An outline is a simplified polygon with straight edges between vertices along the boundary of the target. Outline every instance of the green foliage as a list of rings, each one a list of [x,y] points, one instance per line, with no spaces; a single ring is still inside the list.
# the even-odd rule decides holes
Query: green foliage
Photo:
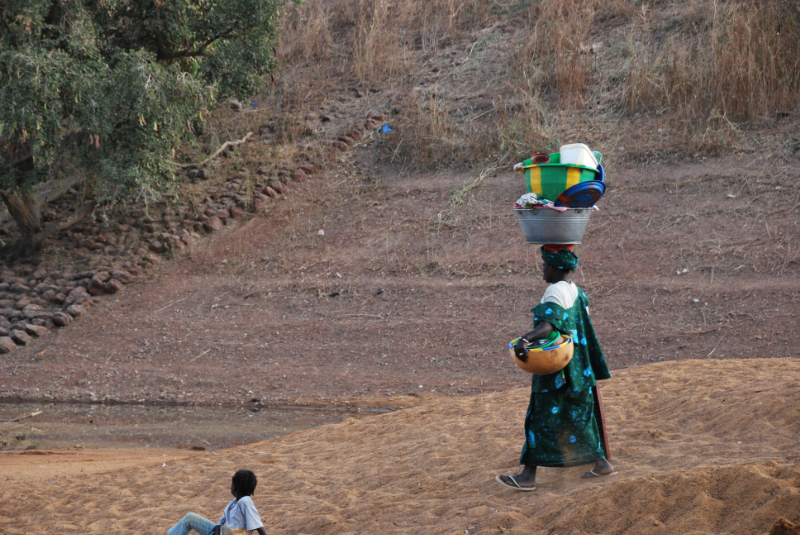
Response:
[[[0,187],[26,190],[36,183],[53,179],[70,167],[78,167],[92,181],[102,198],[111,199],[133,192],[153,193],[173,178],[171,163],[175,150],[216,99],[232,95],[247,98],[257,90],[262,75],[275,67],[272,49],[283,0],[0,0],[0,151]]]

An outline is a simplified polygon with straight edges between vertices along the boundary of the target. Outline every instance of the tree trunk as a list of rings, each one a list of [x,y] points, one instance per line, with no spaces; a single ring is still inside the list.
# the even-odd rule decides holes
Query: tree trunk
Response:
[[[87,202],[69,219],[65,221],[42,225],[41,210],[41,202],[35,193],[30,195],[14,191],[0,191],[0,197],[20,230],[21,234],[20,241],[0,249],[0,253],[5,258],[15,259],[33,256],[40,251],[45,239],[50,235],[65,229],[75,224],[93,211],[95,206],[94,200]]]
[[[0,191],[0,197],[20,230],[21,237],[16,247],[15,257],[32,255],[40,249],[43,238],[36,244],[35,238],[42,230],[41,205],[36,195],[13,191]]]

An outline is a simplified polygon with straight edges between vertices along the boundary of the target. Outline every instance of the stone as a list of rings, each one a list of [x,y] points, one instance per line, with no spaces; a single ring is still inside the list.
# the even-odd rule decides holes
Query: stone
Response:
[[[133,281],[134,277],[129,271],[123,270],[113,270],[111,273],[111,278],[118,280],[124,284],[127,284]]]
[[[66,313],[62,312],[56,312],[51,319],[54,324],[59,327],[62,327],[70,324],[72,320],[72,316]]]
[[[64,293],[58,292],[53,299],[53,302],[60,305],[64,303],[66,296]]]
[[[229,102],[230,106],[231,109],[235,111],[241,111],[243,108],[243,104],[233,97]]]
[[[157,264],[161,262],[161,257],[154,253],[150,253],[145,255],[144,254],[143,261],[146,262],[153,264]]]
[[[307,175],[306,174],[303,170],[298,168],[293,171],[291,177],[292,175],[293,180],[300,182],[301,182],[307,179]]]
[[[231,216],[230,212],[228,208],[225,208],[217,212],[216,216],[220,219],[224,220],[229,218]]]
[[[30,335],[36,337],[42,337],[49,333],[49,330],[45,327],[33,324],[26,324],[24,327],[25,332]]]
[[[338,140],[343,142],[347,144],[349,146],[351,146],[355,144],[355,140],[352,138],[348,136],[344,135],[337,138]]]
[[[27,286],[18,282],[14,282],[9,288],[9,291],[13,293],[21,294],[30,291],[30,288]]]
[[[111,279],[105,283],[104,289],[106,293],[113,294],[117,292],[123,288],[123,283],[116,279]]]
[[[46,301],[49,302],[53,302],[56,296],[56,291],[52,290],[53,289],[49,289],[42,293],[41,298]]]
[[[13,308],[15,304],[15,301],[11,299],[0,299],[0,308]]]
[[[316,167],[312,164],[305,164],[297,168],[303,171],[308,175],[314,174],[316,171]]]
[[[34,304],[30,304],[23,309],[22,312],[23,317],[29,319],[38,318],[36,317],[43,318],[50,317],[52,314],[38,305]]]
[[[8,330],[11,328],[11,324],[5,316],[1,315],[0,316],[0,328],[4,328],[4,329]]]
[[[264,188],[264,193],[270,197],[272,198],[276,198],[278,197],[278,193],[272,188],[268,186]]]
[[[305,117],[307,121],[311,122],[319,120],[320,117],[319,114],[312,112],[308,112]]]
[[[25,345],[29,344],[33,342],[33,338],[24,331],[22,330],[13,330],[11,333],[11,339],[18,345]]]
[[[162,253],[166,251],[167,250],[167,246],[163,243],[161,241],[155,240],[154,241],[150,243],[149,248],[152,252],[158,253]]]
[[[65,312],[74,318],[80,317],[85,311],[83,305],[73,305],[68,306]]]
[[[230,216],[233,218],[239,218],[243,217],[246,213],[243,209],[238,206],[233,206],[229,208]]]
[[[0,327],[0,336],[10,336],[10,329],[2,327]]]
[[[15,303],[15,308],[20,309],[20,310],[31,304],[31,300],[27,298],[22,298]]]
[[[346,151],[348,147],[347,144],[341,141],[337,140],[334,141],[330,144],[335,148],[340,151]]]
[[[87,293],[86,289],[82,286],[74,286],[68,294],[68,300],[71,298],[70,304],[81,295],[86,295]]]
[[[106,292],[104,288],[105,284],[96,279],[91,279],[88,288],[88,292],[92,295],[97,296],[102,295]]]
[[[207,220],[204,224],[205,228],[210,231],[216,231],[222,228],[223,224],[222,220],[215,216]]]
[[[97,280],[100,282],[107,282],[111,277],[111,275],[106,271],[100,271],[95,274],[92,278]]]
[[[10,336],[2,336],[0,339],[0,354],[6,354],[12,351],[17,347],[13,340]]]

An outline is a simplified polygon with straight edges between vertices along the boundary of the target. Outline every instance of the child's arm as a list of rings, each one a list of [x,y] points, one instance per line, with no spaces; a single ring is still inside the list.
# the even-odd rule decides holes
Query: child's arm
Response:
[[[267,535],[265,528],[263,526],[261,527],[256,529],[256,530],[259,534],[260,535]]]

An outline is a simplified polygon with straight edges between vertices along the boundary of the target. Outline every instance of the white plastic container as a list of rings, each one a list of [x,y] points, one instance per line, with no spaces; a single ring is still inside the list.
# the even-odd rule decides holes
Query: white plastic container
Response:
[[[575,144],[565,145],[560,147],[560,164],[566,164],[581,165],[597,169],[598,163],[589,147],[584,144]]]

